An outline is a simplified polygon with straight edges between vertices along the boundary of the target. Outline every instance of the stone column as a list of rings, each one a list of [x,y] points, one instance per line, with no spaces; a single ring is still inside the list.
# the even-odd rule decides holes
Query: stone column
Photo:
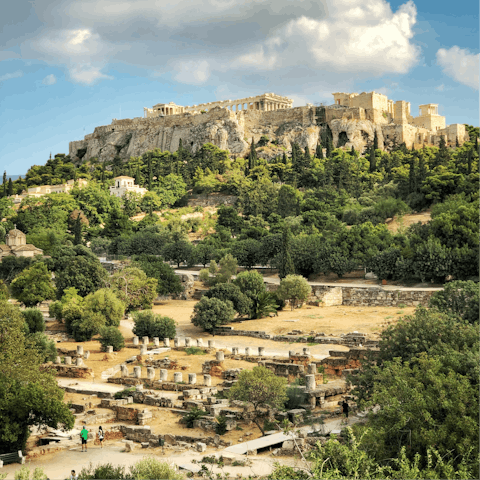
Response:
[[[140,345],[139,344],[139,338],[136,336],[134,336],[132,341],[134,346]]]
[[[308,348],[303,348],[303,354],[306,355],[310,355],[310,349]]]
[[[211,386],[211,376],[207,374],[204,374],[204,385],[207,386]]]
[[[144,336],[142,339],[143,343],[143,345],[148,346],[149,342],[149,338],[148,336]]]
[[[197,342],[197,347],[203,347],[203,339],[199,338],[196,342]]]
[[[251,351],[250,347],[246,347],[245,350],[245,354],[246,356],[250,356],[251,355]]]
[[[168,370],[166,369],[160,369],[160,381],[167,381],[168,377]]]
[[[158,337],[154,337],[153,339],[153,343],[155,347],[159,347],[160,346],[160,342]]]
[[[180,372],[175,372],[174,375],[174,382],[177,383],[182,382],[182,373]]]
[[[234,355],[238,355],[238,348],[236,347],[232,347],[232,354]]]
[[[155,369],[152,367],[147,367],[147,379],[150,380],[154,380],[155,378]]]
[[[215,341],[213,340],[208,340],[208,347],[211,348],[215,348]]]
[[[216,360],[220,362],[224,361],[224,352],[222,351],[217,351],[216,354]]]
[[[85,351],[84,356],[84,360],[88,360],[88,359],[90,355],[90,351]]]
[[[164,347],[169,347],[170,345],[170,340],[169,338],[165,338],[163,339]]]
[[[147,353],[147,346],[145,345],[141,345],[140,350],[140,355],[146,355]]]
[[[61,358],[62,357],[58,356],[55,358],[55,362],[54,363],[58,365],[59,364],[61,364]]]
[[[72,364],[72,360],[70,356],[66,356],[65,355],[64,360],[65,365],[70,365]]]
[[[189,373],[188,376],[188,384],[193,385],[197,384],[196,383],[196,374],[194,373]]]
[[[291,358],[295,356],[295,351],[289,351],[289,358]]]
[[[83,351],[83,346],[81,345],[77,345],[77,355],[79,355],[83,356],[84,350]]]
[[[141,378],[141,372],[142,368],[139,366],[135,366],[133,370],[134,370],[134,377],[137,378]]]
[[[125,365],[121,365],[120,370],[121,368],[121,376],[124,377],[128,377],[129,373],[128,372],[128,367]]]
[[[315,375],[306,375],[305,377],[306,385],[306,389],[309,390],[314,390],[316,386],[315,377]]]
[[[263,356],[264,354],[264,352],[265,348],[263,347],[258,347],[258,354],[259,356]]]
[[[175,337],[174,341],[174,345],[175,347],[179,347],[180,345],[180,339],[177,337]]]
[[[186,337],[185,340],[185,347],[191,347],[191,340],[193,340],[189,337]]]
[[[315,375],[317,372],[317,368],[316,364],[309,364],[307,367],[307,373]]]
[[[107,346],[106,349],[106,353],[111,354],[113,353],[113,346]]]
[[[82,357],[77,357],[76,360],[76,366],[81,367],[79,366],[83,366],[83,361]]]

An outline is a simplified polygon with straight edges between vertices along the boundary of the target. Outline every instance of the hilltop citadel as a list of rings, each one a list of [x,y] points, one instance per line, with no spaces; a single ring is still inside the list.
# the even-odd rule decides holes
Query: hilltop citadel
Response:
[[[86,135],[84,140],[70,142],[69,154],[76,159],[97,157],[101,160],[111,160],[117,155],[124,160],[156,148],[163,150],[176,151],[180,143],[194,151],[209,142],[234,154],[242,155],[247,152],[252,137],[257,141],[264,135],[289,151],[294,141],[302,148],[308,146],[311,150],[327,135],[331,135],[335,147],[354,148],[361,152],[372,142],[376,132],[380,149],[388,149],[395,144],[405,143],[409,149],[414,145],[417,149],[425,144],[438,144],[442,136],[448,144],[462,143],[468,138],[463,124],[446,125],[445,117],[438,114],[438,105],[429,103],[421,105],[419,115],[415,117],[411,114],[410,103],[402,100],[395,102],[382,94],[374,92],[364,93],[333,93],[334,104],[327,106],[308,105],[294,108],[292,99],[271,93],[234,100],[219,101],[190,106],[177,105],[173,102],[156,104],[151,108],[144,108],[144,118],[113,120],[110,125],[97,127],[92,134]]]

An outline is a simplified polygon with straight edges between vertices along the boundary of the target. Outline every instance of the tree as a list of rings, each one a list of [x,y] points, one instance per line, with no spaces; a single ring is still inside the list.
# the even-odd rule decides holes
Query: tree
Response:
[[[103,288],[86,296],[83,303],[85,311],[89,311],[94,313],[98,313],[104,317],[106,326],[113,326],[117,327],[120,325],[120,321],[125,312],[125,306],[118,298],[113,290],[107,288]]]
[[[119,351],[123,349],[125,344],[123,335],[122,334],[117,327],[111,326],[108,326],[101,328],[99,341],[102,346],[102,351],[106,351],[108,346],[112,346],[114,351]]]
[[[168,264],[163,261],[163,258],[153,255],[141,255],[133,257],[134,262],[133,265],[138,266],[145,272],[148,277],[157,279],[157,291],[158,295],[163,295],[180,294],[183,290],[182,284],[180,278],[176,275],[174,270]]]
[[[217,212],[217,225],[227,228],[231,231],[233,235],[237,235],[242,229],[244,225],[244,221],[235,208],[230,206],[221,205]]]
[[[290,301],[291,308],[292,310],[302,305],[308,298],[311,292],[311,288],[306,279],[299,275],[288,275],[280,281],[280,285],[277,291],[277,294],[280,299]]]
[[[38,262],[25,270],[14,279],[10,286],[13,297],[17,299],[27,307],[32,307],[46,300],[55,298],[55,288],[51,279],[51,274],[44,263]]]
[[[207,264],[215,257],[216,253],[216,249],[214,246],[207,243],[198,243],[195,247],[193,254],[196,263],[202,264],[205,268]]]
[[[244,294],[238,286],[231,283],[219,283],[208,290],[204,295],[206,298],[216,298],[225,302],[227,300],[231,302],[235,311],[240,316],[250,315],[252,308],[252,302],[247,295]]]
[[[176,327],[177,323],[172,318],[155,314],[150,310],[146,310],[133,313],[134,323],[133,333],[139,337],[147,336],[150,338],[158,337],[159,339],[170,338],[175,338],[176,334]]]
[[[81,312],[80,316],[79,316],[70,322],[70,330],[76,342],[82,342],[91,340],[93,336],[97,335],[106,324],[105,317],[100,313],[89,310]]]
[[[234,318],[235,314],[232,302],[228,300],[224,301],[220,300],[217,298],[208,298],[203,296],[199,302],[194,307],[194,311],[191,320],[194,325],[200,327],[205,331],[210,332],[214,332],[216,327],[232,322]]]
[[[99,260],[89,249],[82,245],[77,245],[73,247],[61,247],[55,250],[49,263],[50,263],[55,274],[55,282],[57,289],[57,298],[61,297],[66,289],[73,287],[77,289],[80,296],[85,296],[95,291],[104,286],[107,275],[106,271],[101,264]]]
[[[28,257],[16,257],[12,255],[2,258],[0,265],[0,279],[4,281],[8,285],[22,272],[32,264],[32,258]]]
[[[242,401],[253,406],[253,412],[254,416],[253,420],[264,435],[265,431],[261,424],[260,420],[268,415],[270,409],[281,409],[287,399],[286,391],[287,387],[287,378],[278,377],[270,370],[263,366],[257,366],[250,370],[243,370],[240,374],[237,382],[228,390],[227,395],[230,399]]]
[[[479,322],[479,294],[478,283],[471,281],[454,281],[446,284],[443,290],[434,293],[430,299],[429,306],[434,308],[441,312],[458,317],[472,324]]]
[[[34,345],[38,352],[40,359],[42,363],[49,362],[53,362],[57,355],[57,350],[55,341],[47,337],[47,335],[43,332],[37,332],[32,334],[28,334],[27,337],[29,340],[33,341]]]
[[[37,332],[45,332],[45,321],[42,313],[39,309],[35,308],[26,308],[22,313],[24,317],[26,323],[28,327],[28,331],[31,335]]]
[[[278,196],[278,202],[277,213],[283,218],[291,216],[295,216],[299,215],[300,211],[300,203],[302,199],[302,195],[298,190],[293,187],[289,185],[282,185],[279,191]]]
[[[141,309],[148,309],[152,307],[153,300],[156,296],[157,280],[153,278],[148,278],[146,274],[140,268],[133,266],[125,266],[117,270],[112,275],[107,281],[109,285],[126,306],[127,311]]]
[[[194,249],[192,245],[189,241],[181,240],[174,243],[167,244],[162,250],[162,254],[167,261],[171,261],[177,264],[177,267],[180,268],[181,263],[189,263],[192,257]]]
[[[290,253],[292,241],[292,236],[291,231],[289,227],[285,227],[282,234],[282,239],[280,255],[279,260],[279,275],[280,279],[284,278],[288,275],[295,274],[295,267]]]
[[[132,231],[133,223],[125,213],[118,207],[111,211],[105,223],[103,231],[103,235],[107,237],[114,238],[118,236],[124,235],[128,235]]]
[[[251,238],[249,239],[236,241],[232,250],[233,253],[239,264],[247,269],[252,269],[258,262],[261,246],[260,242]]]
[[[9,453],[18,450],[24,451],[30,432],[28,427],[35,426],[41,427],[45,425],[56,429],[62,424],[67,430],[74,427],[74,417],[67,404],[63,402],[64,391],[58,387],[55,377],[51,370],[40,368],[44,360],[39,354],[34,341],[25,337],[23,330],[24,321],[19,309],[5,302],[0,302],[0,411],[9,413],[3,415],[0,424],[0,454]]]

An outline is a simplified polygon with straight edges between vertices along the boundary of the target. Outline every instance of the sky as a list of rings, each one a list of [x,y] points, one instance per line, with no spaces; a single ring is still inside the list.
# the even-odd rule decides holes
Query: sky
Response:
[[[22,175],[34,164],[43,165],[51,154],[68,153],[68,143],[92,132],[96,126],[111,124],[112,119],[143,117],[143,107],[172,101],[180,105],[190,105],[219,100],[240,98],[270,92],[293,98],[295,107],[319,102],[333,104],[332,92],[380,91],[392,99],[410,101],[413,116],[418,115],[418,105],[425,103],[437,103],[448,124],[457,123],[479,124],[479,62],[478,1],[468,0],[457,4],[443,0],[181,0],[16,0],[2,3],[2,28],[0,32],[0,170],[12,175]]]

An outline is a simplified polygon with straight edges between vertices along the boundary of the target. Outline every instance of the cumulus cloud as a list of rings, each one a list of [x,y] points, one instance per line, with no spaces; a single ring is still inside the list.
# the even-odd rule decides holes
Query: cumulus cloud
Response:
[[[437,61],[443,69],[444,73],[451,77],[458,82],[468,86],[477,90],[479,89],[479,62],[480,54],[475,54],[471,53],[466,49],[462,49],[458,46],[454,46],[449,49],[439,49],[437,53]]]
[[[54,85],[57,81],[57,79],[55,75],[53,74],[49,74],[51,75],[47,75],[42,81],[42,84],[47,86]]]
[[[393,12],[388,0],[304,0],[298,3],[287,0],[178,0],[171,2],[144,0],[36,0],[33,5],[38,25],[26,39],[19,41],[22,57],[39,59],[66,68],[72,81],[88,85],[109,78],[108,69],[114,62],[143,69],[189,85],[208,84],[212,86],[231,85],[233,90],[253,86],[260,91],[273,91],[303,95],[307,92],[328,91],[359,79],[388,73],[405,74],[417,61],[420,52],[413,42],[413,27],[416,21],[416,7],[410,0]]]
[[[1,76],[0,77],[0,82],[4,82],[4,81],[12,79],[21,77],[23,76],[23,72],[19,70],[14,72],[5,74]]]

